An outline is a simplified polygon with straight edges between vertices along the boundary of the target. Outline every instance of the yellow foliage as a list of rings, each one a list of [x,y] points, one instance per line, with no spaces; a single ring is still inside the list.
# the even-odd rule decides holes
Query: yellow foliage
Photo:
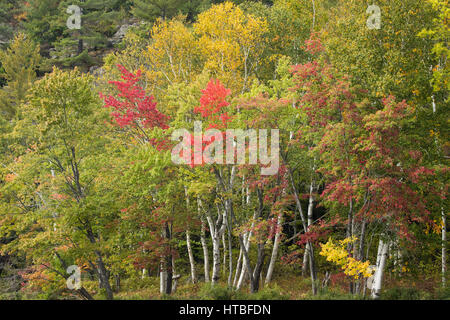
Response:
[[[153,73],[153,75],[147,74],[147,78],[152,78],[158,81],[170,84],[181,82],[189,83],[195,75],[200,72],[198,64],[199,52],[196,42],[193,35],[183,22],[183,16],[179,16],[170,21],[163,20],[159,19],[153,26],[151,34],[152,42],[147,48],[145,55],[150,66],[147,73]]]
[[[363,262],[349,256],[345,248],[348,243],[355,242],[358,238],[353,237],[338,241],[336,244],[331,238],[326,243],[321,245],[321,250],[320,255],[325,256],[326,260],[334,263],[339,266],[343,269],[345,274],[358,280],[361,276],[367,278],[372,276],[373,271],[370,266],[370,262],[368,261]]]
[[[198,41],[198,45],[205,60],[205,68],[210,71],[228,87],[234,90],[240,90],[245,89],[264,49],[265,40],[264,35],[268,30],[268,22],[264,19],[255,17],[251,15],[246,15],[240,8],[229,2],[213,6],[198,16],[198,20],[194,27],[194,33],[199,37]]]
[[[444,222],[441,218],[440,220],[433,220],[433,223],[427,224],[426,226],[426,230],[425,228],[424,233],[428,235],[430,232],[430,231],[435,234],[441,234],[442,230],[444,226]]]

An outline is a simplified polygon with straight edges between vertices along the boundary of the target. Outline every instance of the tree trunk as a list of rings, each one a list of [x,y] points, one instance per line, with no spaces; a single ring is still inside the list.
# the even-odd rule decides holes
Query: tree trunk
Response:
[[[240,247],[240,250],[237,262],[236,269],[233,282],[233,287],[236,287],[238,279],[238,275],[240,275],[241,268],[242,264],[242,260],[243,252],[242,247]]]
[[[351,238],[353,235],[353,203],[352,199],[350,199],[348,215],[348,219],[346,233],[346,238]],[[353,243],[350,241],[347,245],[347,251],[349,255],[351,255],[353,246]],[[349,291],[352,295],[354,292],[353,282],[351,279],[349,286]]]
[[[377,264],[376,271],[374,277],[374,281],[372,289],[372,298],[377,300],[380,296],[382,287],[382,283],[384,272],[384,270],[386,263],[388,251],[388,243],[384,242],[383,239],[380,239],[379,243],[377,259]]]
[[[228,249],[229,259],[228,257],[229,263],[229,270],[228,280],[227,282],[229,287],[230,285],[230,288],[232,284],[233,268],[233,262],[232,243],[232,227],[231,222],[232,220],[230,216],[228,223],[227,221],[228,240]]]
[[[313,295],[316,295],[317,293],[317,286],[316,281],[317,283],[317,277],[315,265],[314,250],[312,243],[309,240],[307,243],[309,255],[309,265],[311,278],[312,286],[312,291]]]
[[[143,279],[149,275],[148,272],[147,268],[143,267],[145,268],[142,268],[141,280],[142,279]],[[146,250],[144,249],[142,250],[145,255],[146,251]]]
[[[93,269],[97,269],[97,273],[99,278],[100,288],[104,288],[106,291],[106,296],[108,300],[113,300],[113,292],[110,285],[109,280],[109,274],[103,261],[102,254],[99,250],[95,250],[94,252],[97,257],[96,261],[97,265],[96,267],[92,264]],[[96,244],[96,239],[88,220],[87,225],[86,234],[91,244]]]
[[[213,263],[212,280],[212,284],[213,284],[217,283],[219,279],[220,269],[220,238],[215,235],[214,235],[212,239],[213,243]]]
[[[84,46],[83,39],[79,39],[78,44],[77,55],[80,55],[84,50]]]
[[[200,238],[202,246],[204,259],[204,274],[205,282],[210,282],[209,273],[209,254],[205,236],[205,222],[203,217],[201,217],[201,234]]]
[[[366,260],[364,258],[364,247],[366,231],[366,222],[364,218],[361,224],[361,227],[358,251],[356,257],[358,260],[362,261]],[[356,284],[355,289],[355,293],[357,294],[361,293],[361,287],[366,285],[365,284],[365,278],[363,278],[358,282]]]
[[[314,182],[311,182],[310,187],[310,191],[308,207],[307,216],[307,222],[308,232],[310,227],[313,223],[313,217],[314,201],[315,201],[313,193],[314,189]],[[311,269],[311,267],[309,262],[311,259],[311,255],[310,248],[311,244],[305,247],[305,251],[304,258],[303,260],[304,264],[302,267],[302,274],[306,274],[306,271],[309,265]],[[316,273],[313,265],[313,273],[316,274]],[[314,265],[314,260],[313,263]]]
[[[246,269],[252,266],[247,266],[247,259],[245,259],[245,254],[246,250],[248,254],[250,247],[250,240],[252,235],[252,231],[254,227],[254,222],[257,216],[257,212],[255,212],[253,217],[253,221],[251,225],[250,229],[245,238],[245,234],[244,237],[243,244],[246,246],[242,247],[241,248],[241,249],[244,255],[244,258],[242,263],[242,267],[239,279],[236,287],[239,289],[242,287],[244,281],[247,274]]]
[[[294,199],[296,203],[296,207],[298,211],[301,218],[302,224],[306,233],[308,229],[307,222],[303,213],[299,196],[297,189],[295,185],[291,169],[290,167],[287,167],[292,189],[294,194]],[[309,254],[310,273],[311,279],[312,291],[313,295],[317,295],[316,278],[314,255],[313,247],[310,241],[308,241],[306,246]]]
[[[446,255],[446,214],[442,205],[441,207],[441,217],[442,221],[441,234],[441,282],[443,287],[447,286],[446,285],[447,260]],[[432,104],[432,108],[433,114],[436,114],[437,108],[435,100],[434,95],[431,96]],[[441,147],[435,135],[435,143],[440,154],[441,152]],[[441,161],[439,157],[438,165],[441,165]],[[441,63],[439,63],[438,68],[441,69]]]
[[[109,276],[105,266],[103,262],[102,256],[100,252],[96,250],[95,253],[97,257],[97,264],[100,282],[101,282],[101,287],[105,289],[106,291],[106,296],[108,300],[113,300],[113,292],[110,285],[109,280]]]
[[[302,276],[305,277],[308,269],[309,263],[309,246],[305,246],[305,250],[303,256],[302,272]]]
[[[365,259],[364,254],[364,248],[366,232],[366,227],[367,223],[365,219],[362,222],[361,226],[360,241],[359,246],[358,259],[362,261]]]
[[[250,245],[251,231],[249,231],[243,241],[241,245],[241,249],[243,253],[243,258],[241,270],[239,278],[236,286],[238,290],[239,289],[241,288],[245,280],[245,278],[247,274],[247,269],[249,266],[248,267],[246,262],[250,260],[245,258],[245,252],[249,253]]]
[[[87,290],[83,287],[79,288],[81,289],[76,290],[76,291],[83,299],[90,300],[94,300],[94,299]]]
[[[186,231],[186,237],[187,247],[190,265],[191,273],[191,280],[194,285],[197,281],[197,277],[196,273],[195,262],[194,258],[191,244],[190,231],[188,228]]]
[[[251,285],[252,289],[252,292],[256,292],[259,290],[259,286],[261,275],[262,269],[264,264],[265,254],[264,247],[264,243],[259,243],[258,246],[258,250],[257,261],[253,274],[253,284]]]
[[[246,270],[248,275],[250,279],[251,289],[251,293],[256,293],[254,285],[255,283],[253,277],[253,273],[251,269],[250,260],[248,253],[248,251],[245,246],[245,244],[243,240],[241,235],[240,234],[239,238],[241,246],[243,250],[244,264],[246,266]]]
[[[171,262],[171,255],[162,258],[161,264],[160,279],[160,293],[170,295],[172,292],[172,282],[173,276],[172,267],[170,266]]]
[[[180,278],[181,277],[180,274],[175,274],[174,272],[174,275],[172,279],[172,293],[175,293],[177,289],[178,283],[178,281]]]
[[[223,258],[222,267],[223,265],[222,271],[224,278],[226,274],[226,265],[227,251],[227,247],[225,239],[225,232],[223,232],[222,235],[222,242],[223,254]]]
[[[88,291],[82,286],[74,291],[83,299],[90,300],[94,300],[94,299]],[[67,266],[68,267],[66,263],[56,251],[55,250],[55,255],[58,259],[63,267],[63,268],[67,270]],[[69,277],[65,274],[57,272],[63,277],[63,278],[67,280],[68,278]],[[90,260],[89,262],[92,267],[93,265],[91,261]],[[88,273],[89,271],[91,269],[88,269]],[[95,280],[95,275],[94,278]]]
[[[188,254],[191,272],[191,281],[194,285],[197,281],[197,277],[195,265],[195,262],[192,249],[190,233],[189,221],[188,221],[186,233],[186,239]],[[188,193],[186,186],[184,187],[185,191],[186,203],[186,207],[189,213],[190,207],[190,201]]]
[[[279,246],[281,233],[282,229],[282,223],[283,217],[282,219],[282,214],[280,213],[277,220],[277,224],[276,228],[277,228],[275,236],[273,248],[272,253],[267,272],[265,280],[265,285],[267,285],[270,283],[272,276],[278,253]]]
[[[172,283],[173,271],[172,262],[173,264],[172,258],[173,258],[169,247],[169,253],[166,253],[161,259],[160,282],[160,293],[170,295],[172,291]],[[166,222],[165,226],[163,230],[163,237],[169,242],[171,238],[171,231],[167,222]]]
[[[308,207],[307,216],[307,223],[308,229],[313,223],[313,216],[314,202],[314,198],[312,193],[314,187],[312,182],[310,185],[310,191]],[[309,254],[310,256],[309,250],[309,246],[305,246],[305,251],[303,257],[302,272],[302,276],[306,276],[306,272],[308,268],[309,264]]]
[[[237,262],[236,269],[233,282],[233,287],[237,287],[238,282],[239,284],[239,279],[242,272],[243,260],[243,251],[242,246],[240,246],[240,250]],[[246,188],[245,185],[245,176],[243,176],[242,187],[242,207],[248,207],[248,206],[250,202],[250,194],[248,186]],[[244,244],[246,241],[246,237],[244,234]]]
[[[168,275],[165,264],[165,258],[161,259],[160,272],[160,294],[165,294],[167,291],[167,281]]]
[[[220,263],[221,265],[220,256],[220,248],[221,236],[225,230],[225,222],[227,218],[226,210],[222,215],[219,208],[217,208],[218,216],[217,221],[214,223],[209,209],[206,217],[209,225],[212,240],[213,248],[213,265],[212,280],[212,284],[217,283],[220,277]]]

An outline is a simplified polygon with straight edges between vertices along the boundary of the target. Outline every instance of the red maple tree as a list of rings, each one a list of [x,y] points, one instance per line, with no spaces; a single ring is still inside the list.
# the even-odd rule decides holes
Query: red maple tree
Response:
[[[165,129],[169,128],[168,123],[169,117],[158,110],[154,96],[148,95],[139,83],[142,76],[141,69],[134,74],[121,65],[118,65],[123,81],[109,81],[109,83],[115,86],[118,92],[116,97],[112,95],[105,96],[100,92],[100,96],[104,101],[106,107],[114,110],[111,114],[116,124],[122,128],[127,128],[135,129],[135,134],[142,140],[150,143],[159,148],[164,148],[165,142],[159,139],[150,138],[144,129],[158,128]]]

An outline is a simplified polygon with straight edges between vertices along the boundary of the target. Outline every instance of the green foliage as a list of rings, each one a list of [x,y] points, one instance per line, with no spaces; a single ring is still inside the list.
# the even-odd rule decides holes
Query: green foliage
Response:
[[[21,33],[14,38],[9,47],[5,50],[0,52],[0,62],[4,70],[7,86],[0,88],[0,115],[6,119],[10,119],[15,116],[29,89],[36,77],[36,73],[41,61],[41,57],[39,53],[39,47],[28,37],[25,34]]]
[[[157,289],[159,285],[159,280],[153,277],[146,277],[142,278],[140,274],[134,272],[134,275],[129,277],[129,278],[124,281],[123,284],[129,291],[133,291],[141,289],[149,289],[149,290],[153,289]]]
[[[422,29],[431,26],[433,13],[429,4],[420,0],[397,1],[377,1],[381,11],[381,26],[380,30],[367,28],[366,23],[369,16],[366,12],[367,6],[359,1],[351,0],[336,6],[332,12],[325,38],[327,52],[333,65],[342,73],[350,75],[355,83],[361,84],[368,90],[372,99],[392,94],[399,98],[423,103],[429,99],[432,89],[428,80],[429,68],[436,64],[430,52],[432,45],[430,41],[417,36]]]
[[[134,0],[133,5],[132,14],[147,21],[152,22],[156,21],[158,18],[169,19],[180,13],[188,14],[188,19],[192,21],[197,14],[205,9],[209,5],[209,0]]]
[[[442,300],[450,300],[450,287],[446,286],[448,287],[442,288],[440,288],[437,293],[437,299]]]
[[[14,27],[17,23],[23,16],[21,11],[21,7],[24,3],[20,0],[3,0],[0,4],[0,47],[4,43],[11,39],[14,33]]]
[[[26,15],[26,19],[23,23],[24,28],[29,35],[37,42],[38,42],[48,51],[50,45],[60,37],[61,37],[66,27],[66,25],[59,22],[57,17],[64,14],[65,10],[61,12],[59,8],[60,0],[30,0],[26,6],[24,7]]]
[[[250,300],[288,300],[289,296],[282,293],[281,294],[281,289],[277,286],[276,285],[271,287],[266,287],[258,291],[257,293],[249,295],[248,298]]]
[[[351,294],[342,290],[337,288],[333,289],[327,288],[323,288],[319,290],[317,295],[315,295],[309,294],[305,296],[305,300],[363,300],[364,298],[363,296],[359,295]]]
[[[433,85],[434,91],[443,93],[447,99],[449,98],[448,93],[450,89],[450,83],[449,79],[450,75],[450,67],[448,61],[450,55],[450,51],[448,47],[448,41],[450,34],[450,30],[448,26],[448,19],[450,18],[450,14],[448,8],[448,1],[444,0],[427,0],[432,6],[436,13],[437,17],[433,19],[433,26],[429,29],[422,30],[419,34],[420,37],[427,37],[435,40],[432,52],[436,57],[438,63],[433,69],[434,78],[433,81]]]
[[[411,288],[395,287],[397,288],[392,288],[384,291],[381,296],[382,301],[383,300],[415,300],[430,299],[430,294],[415,288]]]
[[[219,0],[37,0],[21,1],[3,0],[0,4],[0,252],[0,299],[87,299],[81,292],[66,288],[67,265],[81,266],[83,288],[96,299],[112,299],[111,286],[120,299],[166,299],[195,298],[221,300],[326,299],[364,299],[361,293],[347,294],[350,279],[335,273],[322,281],[321,276],[331,268],[319,255],[319,245],[330,235],[337,238],[356,236],[361,240],[343,244],[340,256],[366,266],[377,259],[377,239],[391,241],[384,282],[401,281],[401,286],[383,291],[382,299],[448,299],[448,289],[436,290],[442,244],[441,214],[445,216],[448,168],[448,0],[377,0],[382,12],[381,30],[367,29],[367,2],[326,0],[223,1]],[[260,165],[175,165],[171,158],[171,133],[178,129],[193,130],[195,120],[203,120],[203,130],[217,124],[214,117],[221,120],[220,129],[280,129],[280,170],[275,176],[259,176]],[[245,281],[240,291],[228,284],[228,236],[234,267],[239,256],[239,236],[249,236],[251,268],[262,252],[266,256],[261,273],[265,275],[275,240],[280,240],[272,282],[253,294],[248,294]],[[209,251],[219,243],[219,258],[213,254],[220,269],[218,283],[188,282],[192,261],[199,276],[204,275],[203,243]],[[305,242],[311,242],[316,250],[313,256],[319,279],[292,276],[302,268]],[[161,291],[157,272],[172,269],[180,276],[177,292],[169,295]],[[66,26],[69,4],[83,8],[81,30],[71,30]],[[122,25],[133,25],[116,48],[109,40]],[[153,114],[169,126],[156,127],[151,122]],[[104,103],[98,95],[118,97]],[[426,292],[418,289],[421,281],[429,284]],[[319,289],[316,296],[308,293],[312,285]],[[188,253],[188,233],[194,261]],[[134,77],[139,78],[135,86],[127,87]],[[119,72],[118,63],[132,73]],[[149,271],[150,277],[141,277],[143,268]],[[105,105],[124,115],[122,119]],[[122,76],[125,82],[111,83]],[[95,78],[89,71],[95,66]]]
[[[229,300],[238,299],[242,298],[242,294],[238,291],[236,291],[229,287],[225,285],[218,284],[214,285],[208,284],[210,283],[205,283],[200,290],[199,295],[200,299],[209,300]]]
[[[94,96],[91,87],[92,79],[76,70],[65,72],[54,68],[53,73],[36,82],[31,90],[30,99],[24,110],[28,117],[18,121],[15,129],[26,127],[31,133],[29,144],[33,146],[20,161],[13,162],[6,170],[14,173],[14,179],[4,187],[2,194],[24,201],[22,209],[28,215],[14,216],[15,211],[8,211],[5,216],[13,219],[15,230],[23,234],[20,239],[16,239],[7,245],[8,250],[24,250],[30,262],[33,273],[40,274],[49,281],[45,283],[45,292],[57,294],[64,283],[65,265],[78,264],[95,265],[90,262],[100,249],[105,251],[104,242],[96,239],[107,239],[107,225],[112,213],[104,209],[100,215],[96,213],[100,200],[95,196],[95,189],[92,184],[92,174],[99,169],[95,155],[101,151],[106,140],[98,138],[98,122],[104,120],[102,113],[94,110],[98,104],[98,98]],[[30,286],[39,285],[30,280]],[[33,166],[37,163],[41,163],[40,168]]]
[[[108,37],[111,37],[117,30],[119,22],[125,17],[123,12],[118,10],[123,1],[113,0],[102,1],[98,0],[76,1],[66,1],[64,0],[59,3],[58,9],[60,13],[57,18],[59,23],[63,28],[63,37],[52,43],[56,49],[55,54],[62,64],[67,67],[82,66],[89,67],[95,64],[93,58],[89,56],[87,52],[100,50],[108,47]],[[81,20],[81,30],[76,29],[71,30],[66,27],[66,22],[70,15],[65,12],[70,5],[76,5],[80,7],[82,11]]]
[[[282,294],[280,288],[276,286],[267,287],[260,290],[254,294],[249,294],[245,293],[240,290],[236,290],[225,285],[221,284],[212,285],[208,283],[204,283],[199,292],[200,299],[209,300],[285,300],[289,299],[289,295]]]

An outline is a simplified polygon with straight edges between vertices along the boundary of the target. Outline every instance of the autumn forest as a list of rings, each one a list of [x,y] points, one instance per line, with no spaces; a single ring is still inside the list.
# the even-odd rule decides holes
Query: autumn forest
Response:
[[[101,0],[0,0],[0,300],[319,300],[433,300],[450,299],[447,231],[449,159],[449,0]]]

